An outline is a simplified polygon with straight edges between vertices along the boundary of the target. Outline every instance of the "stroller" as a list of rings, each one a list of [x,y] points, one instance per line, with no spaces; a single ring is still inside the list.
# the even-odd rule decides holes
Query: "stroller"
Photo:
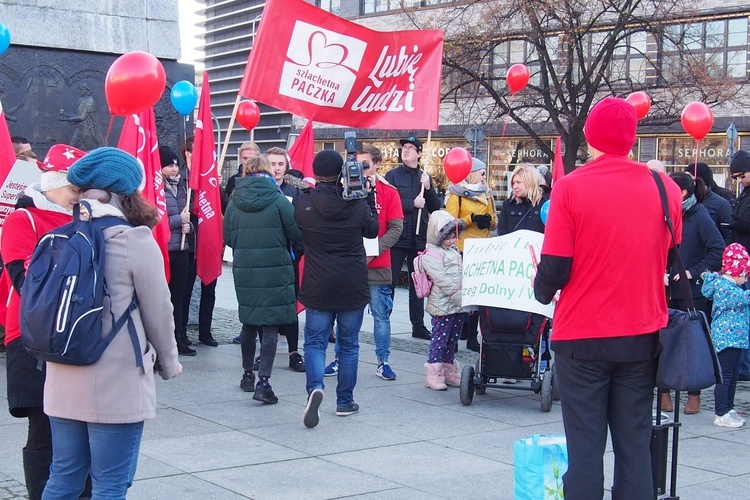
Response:
[[[551,358],[549,340],[551,327],[549,318],[538,314],[502,308],[479,306],[482,339],[479,358],[475,366],[464,366],[461,377],[460,400],[463,405],[471,405],[475,393],[479,395],[485,394],[487,387],[520,390],[530,390],[541,395],[541,410],[548,413],[551,409],[553,400],[559,400],[559,395],[554,383],[554,365]],[[513,385],[498,383],[498,379],[517,379],[520,383]]]

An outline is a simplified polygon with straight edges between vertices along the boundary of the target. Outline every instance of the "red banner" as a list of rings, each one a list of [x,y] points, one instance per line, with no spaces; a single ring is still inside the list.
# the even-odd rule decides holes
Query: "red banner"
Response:
[[[159,246],[164,259],[165,269],[165,275],[168,281],[170,277],[169,257],[167,247],[170,235],[163,181],[153,109],[149,108],[148,110],[140,113],[126,116],[118,144],[118,148],[136,157],[144,172],[144,177],[140,190],[142,195],[158,209],[160,220],[153,230],[153,235]]]
[[[222,248],[223,244],[221,203],[219,187],[216,152],[210,104],[210,93],[208,72],[204,71],[193,150],[189,184],[191,189],[195,190],[196,196],[193,206],[193,212],[198,218],[197,238],[195,253],[197,275],[204,284],[209,284],[218,278],[222,271]]]
[[[441,30],[424,30],[377,32],[324,11],[303,0],[269,0],[266,4],[239,91],[241,95],[316,121],[359,128],[390,129],[425,129],[438,130],[443,38]]]
[[[312,166],[314,155],[314,147],[313,124],[313,120],[309,120],[294,143],[290,148],[288,152],[291,162],[291,168],[296,169],[302,172],[304,177],[314,177]]]
[[[11,139],[1,102],[0,104],[0,184],[2,184],[15,163],[16,159]]]

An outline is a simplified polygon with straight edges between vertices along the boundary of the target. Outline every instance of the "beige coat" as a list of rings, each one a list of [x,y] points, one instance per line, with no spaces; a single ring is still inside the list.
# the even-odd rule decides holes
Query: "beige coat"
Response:
[[[456,219],[447,212],[442,210],[431,213],[427,229],[427,243],[426,247],[430,254],[423,255],[421,259],[422,268],[433,281],[432,287],[425,308],[428,313],[434,316],[444,316],[461,312],[462,290],[462,265],[460,253],[454,248],[447,249],[439,245],[445,234],[454,232]],[[441,256],[436,259],[435,254]]]
[[[129,304],[135,288],[140,307],[132,314],[143,355],[143,367],[137,368],[133,346],[125,325],[95,364],[86,366],[72,366],[48,363],[44,394],[44,411],[50,416],[97,423],[134,423],[155,417],[156,400],[154,370],[157,353],[162,367],[161,376],[165,379],[177,376],[179,365],[175,341],[172,309],[161,253],[149,229],[143,226],[132,228],[125,226],[116,226],[104,230],[105,241],[105,273],[115,316],[119,317]],[[110,310],[105,301],[102,330],[107,333],[111,327]]]

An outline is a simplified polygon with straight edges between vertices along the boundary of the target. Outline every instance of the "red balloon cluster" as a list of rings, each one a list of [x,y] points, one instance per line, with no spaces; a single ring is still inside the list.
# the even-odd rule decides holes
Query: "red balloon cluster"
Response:
[[[681,122],[684,130],[696,140],[701,140],[709,133],[712,127],[714,119],[712,111],[705,103],[696,101],[688,104],[684,109],[681,116]]]
[[[643,119],[647,115],[650,110],[652,102],[650,97],[647,93],[640,91],[631,94],[627,96],[625,100],[633,106],[635,107],[638,120]]]
[[[452,183],[456,184],[462,181],[468,176],[471,171],[472,165],[472,157],[468,150],[460,147],[456,147],[451,149],[445,156],[443,164],[446,176]]]
[[[525,88],[529,82],[530,76],[530,72],[527,66],[521,63],[512,65],[507,71],[506,76],[507,85],[512,93],[515,93]]]
[[[148,53],[139,51],[133,51],[118,57],[110,67],[105,78],[105,94],[111,115],[127,115],[139,113],[148,109],[158,102],[164,90],[166,83],[166,76],[163,66],[156,57]]]
[[[252,130],[259,123],[260,117],[260,111],[256,103],[250,100],[245,100],[240,102],[236,118],[239,123],[248,131]]]

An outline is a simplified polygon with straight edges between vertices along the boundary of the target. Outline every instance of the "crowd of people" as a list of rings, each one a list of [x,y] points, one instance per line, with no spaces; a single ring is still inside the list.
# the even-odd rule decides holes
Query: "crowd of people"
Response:
[[[637,121],[634,108],[622,99],[605,98],[593,107],[584,128],[591,161],[552,185],[550,169],[523,163],[516,165],[510,177],[510,193],[498,212],[487,181],[487,165],[475,158],[465,180],[448,186],[444,200],[421,163],[423,143],[413,135],[401,140],[401,164],[381,176],[382,152],[370,145],[358,145],[357,157],[367,178],[366,197],[345,200],[341,178],[344,161],[341,153],[326,149],[314,155],[312,180],[302,180],[283,148],[271,148],[263,153],[252,141],[240,146],[238,171],[222,189],[223,240],[233,253],[232,271],[242,329],[236,340],[243,356],[240,389],[262,404],[279,403],[270,383],[280,334],[287,340],[290,370],[306,373],[307,400],[302,419],[307,428],[318,426],[325,393],[325,376],[336,376],[335,414],[344,417],[360,411],[355,397],[359,360],[359,335],[366,307],[373,316],[376,376],[388,382],[398,377],[389,363],[394,294],[406,266],[412,337],[426,340],[425,386],[434,391],[461,385],[461,372],[455,354],[462,339],[469,350],[479,351],[478,314],[462,306],[462,262],[465,239],[501,236],[523,229],[546,234],[533,286],[537,301],[557,300],[552,341],[570,461],[563,485],[570,498],[603,497],[603,455],[609,431],[615,450],[614,498],[649,498],[653,495],[649,449],[659,329],[666,324],[667,308],[688,308],[673,260],[677,251],[685,264],[692,302],[709,317],[724,381],[715,387],[714,426],[740,428],[745,421],[733,408],[737,381],[749,379],[750,293],[744,288],[750,269],[750,191],[744,189],[737,199],[716,184],[710,167],[700,162],[672,175],[658,174],[667,188],[667,203],[680,248],[673,247],[651,170],[628,158],[635,142]],[[134,477],[144,421],[155,417],[155,373],[168,380],[182,373],[178,355],[196,356],[187,328],[189,306],[195,282],[195,247],[199,234],[188,183],[193,138],[188,138],[181,151],[184,162],[169,147],[159,147],[169,226],[169,280],[165,276],[161,254],[150,231],[157,222],[157,211],[138,194],[143,173],[134,157],[114,148],[99,148],[87,153],[65,145],[54,145],[41,165],[41,182],[26,189],[4,225],[0,249],[4,269],[1,282],[11,291],[4,320],[9,410],[14,417],[29,419],[28,438],[22,454],[29,498],[124,497]],[[112,300],[105,307],[120,314],[135,293],[139,300],[134,319],[144,366],[134,365],[129,337],[119,334],[98,361],[88,366],[41,365],[23,348],[19,324],[20,298],[28,260],[42,234],[71,221],[74,204],[86,199],[92,219],[113,215],[129,223],[104,230],[107,260],[104,274]],[[219,345],[211,331],[216,281],[201,285],[197,341],[212,347]],[[731,177],[750,187],[750,154],[739,150],[730,161]],[[433,282],[426,300],[418,296],[411,274],[417,265]],[[691,414],[701,410],[700,393],[690,393],[683,412]],[[631,217],[613,218],[602,206],[627,206]],[[305,309],[304,358],[300,350],[298,314]],[[33,150],[19,139],[18,158],[33,159]],[[670,394],[663,392],[662,409],[673,411]],[[331,333],[336,339],[331,363],[326,364]],[[432,317],[431,329],[424,326],[425,311]],[[541,212],[549,202],[548,220]]]

